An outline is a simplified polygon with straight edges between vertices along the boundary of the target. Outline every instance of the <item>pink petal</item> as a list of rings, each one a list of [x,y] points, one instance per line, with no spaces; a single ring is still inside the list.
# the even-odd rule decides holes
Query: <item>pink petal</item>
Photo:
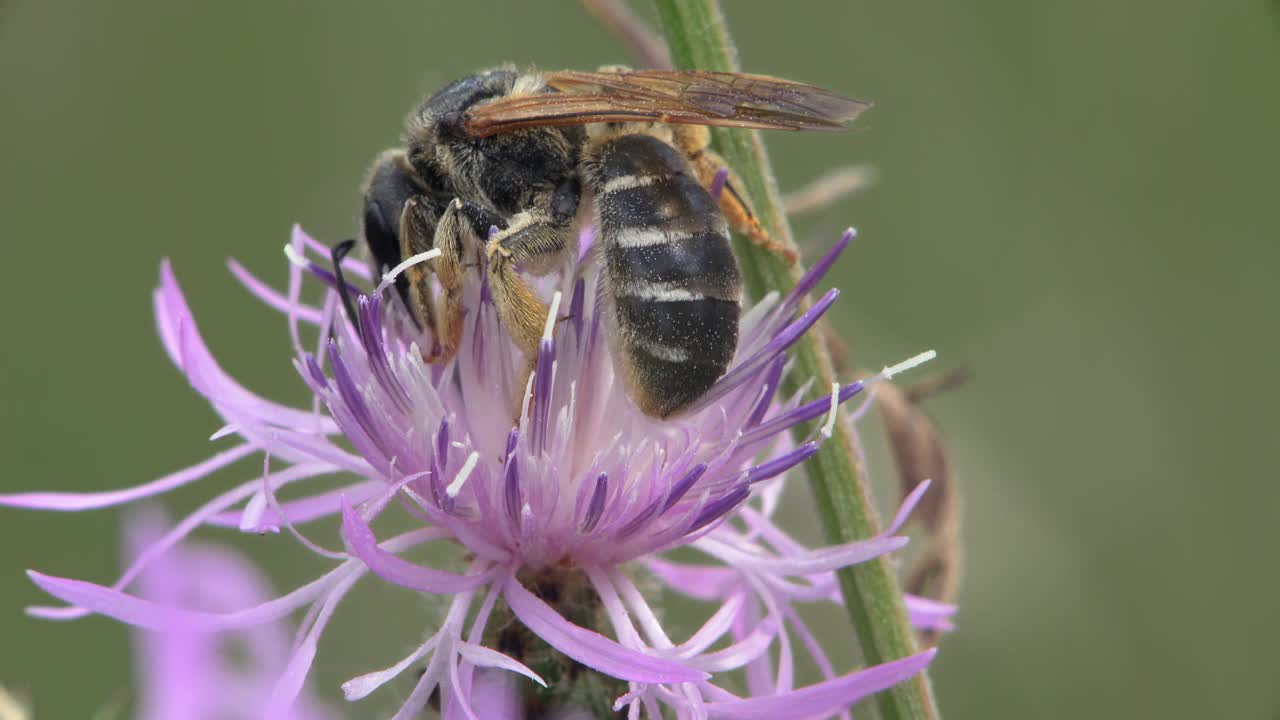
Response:
[[[868,561],[899,549],[908,543],[908,537],[879,537],[780,557],[759,555],[741,550],[731,539],[709,537],[699,541],[698,546],[705,551],[723,559],[730,566],[748,568],[760,572],[768,572],[792,576],[820,573]]]
[[[452,594],[472,590],[489,582],[494,576],[494,571],[472,575],[461,575],[416,565],[380,548],[372,531],[344,498],[342,504],[342,534],[354,554],[373,572],[389,582],[423,592],[442,594]]]
[[[410,654],[390,667],[353,678],[343,683],[342,688],[345,698],[349,701],[362,699],[383,685],[396,677],[435,649],[442,637],[440,633],[436,633],[426,640]]]
[[[263,716],[267,718],[287,717],[302,689],[315,657],[319,638],[343,598],[364,573],[358,572],[350,575],[337,583],[327,594],[317,616],[301,642],[294,650],[284,671],[273,688]]]
[[[635,682],[664,683],[696,682],[710,678],[708,674],[677,662],[656,657],[627,648],[602,635],[569,622],[542,600],[536,597],[511,576],[504,585],[504,597],[515,615],[532,631],[557,650],[588,667],[616,678]]]
[[[654,558],[650,558],[643,563],[667,585],[673,589],[692,598],[704,600],[717,600],[721,598],[740,582],[740,575],[730,568],[699,565],[687,565]]]
[[[186,631],[208,632],[254,626],[279,619],[320,596],[335,583],[354,571],[359,573],[359,564],[349,561],[319,578],[287,594],[256,606],[229,613],[213,613],[184,610],[148,601],[94,583],[52,576],[29,570],[28,574],[34,583],[51,595],[80,608],[105,615],[134,626],[156,630],[163,630],[177,626]],[[59,620],[59,613],[46,613],[38,609],[28,609],[30,615]]]
[[[193,316],[169,263],[165,260],[161,269],[161,283],[154,296],[156,317],[162,339],[173,362],[188,378],[194,388],[212,402],[232,407],[259,420],[292,428],[327,434],[339,432],[331,418],[305,410],[288,407],[265,399],[245,389],[222,370],[201,338]]]
[[[514,678],[507,674],[493,670],[482,670],[476,673],[471,692],[471,706],[476,715],[484,720],[525,720],[526,716],[523,708],[520,690]],[[454,711],[455,704],[451,702],[446,713],[446,720],[455,720],[458,715]],[[565,720],[558,716],[556,720]]]
[[[367,481],[344,486],[312,496],[281,502],[280,506],[289,522],[296,525],[341,512],[340,500],[344,496],[353,496],[355,504],[361,504],[387,486],[380,481]],[[218,527],[237,528],[240,524],[243,511],[234,510],[217,515],[210,519],[207,524]],[[274,508],[267,507],[260,520],[262,526],[277,526],[284,521]]]
[[[745,596],[739,592],[730,596],[712,616],[686,641],[680,645],[678,649],[681,656],[686,657],[699,654],[703,652],[717,641],[732,628],[734,620],[742,610]]]
[[[249,455],[257,449],[250,445],[241,445],[222,452],[202,462],[145,484],[121,490],[86,493],[36,492],[0,495],[0,505],[6,506],[59,511],[76,511],[101,508],[127,503],[142,498],[162,494],[194,481]]]
[[[904,600],[909,617],[913,626],[922,629],[945,631],[949,632],[955,628],[951,620],[957,611],[957,606],[930,599],[904,593]]]
[[[330,262],[331,249],[327,246],[311,237],[300,225],[295,224],[292,229],[291,244],[302,254],[305,248],[321,256],[325,264]],[[343,270],[365,280],[372,280],[372,273],[368,265],[353,257],[349,257],[342,262]]]
[[[737,700],[713,702],[706,705],[708,718],[738,720],[775,720],[779,718],[824,716],[841,710],[852,705],[867,696],[893,686],[923,670],[937,653],[935,648],[915,655],[879,665],[807,687],[782,693]]]
[[[227,266],[235,277],[256,297],[272,308],[282,313],[294,312],[299,319],[315,325],[323,324],[323,315],[318,309],[298,303],[293,303],[285,296],[255,276],[236,260],[228,259]]]
[[[914,509],[930,486],[932,480],[926,479],[919,483],[901,504],[890,525],[884,534],[891,535],[897,532],[906,522]]]
[[[461,656],[476,666],[482,668],[494,668],[516,673],[527,677],[545,688],[547,684],[539,675],[522,663],[504,654],[478,644],[459,641],[454,644]]]
[[[697,666],[710,672],[723,672],[744,666],[760,657],[768,651],[774,639],[779,637],[779,624],[775,619],[769,617],[760,623],[744,638],[720,650],[696,657]]]

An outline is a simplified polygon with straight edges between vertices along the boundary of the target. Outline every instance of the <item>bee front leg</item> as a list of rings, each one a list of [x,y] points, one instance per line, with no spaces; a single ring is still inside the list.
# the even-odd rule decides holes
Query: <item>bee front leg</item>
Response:
[[[505,224],[499,217],[479,206],[456,199],[449,203],[437,220],[426,203],[412,199],[406,202],[400,225],[403,258],[435,248],[440,250],[440,256],[433,260],[411,266],[405,270],[410,282],[410,301],[416,314],[433,333],[435,345],[428,360],[438,363],[446,362],[454,356],[461,342],[466,307],[463,302],[464,285],[469,269],[478,265],[483,247],[479,228]],[[441,308],[436,308],[428,273],[434,273],[442,289]]]
[[[744,183],[723,158],[710,149],[710,132],[706,126],[681,125],[673,127],[673,135],[676,144],[687,156],[701,183],[708,188],[714,188],[718,173],[727,172],[718,200],[721,211],[732,229],[748,238],[755,244],[780,257],[789,265],[795,264],[799,258],[796,250],[774,240],[760,222],[745,191]]]

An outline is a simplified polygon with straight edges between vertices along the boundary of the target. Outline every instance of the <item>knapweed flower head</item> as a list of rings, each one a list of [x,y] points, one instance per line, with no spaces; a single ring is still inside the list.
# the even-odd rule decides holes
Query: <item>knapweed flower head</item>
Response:
[[[729,718],[826,717],[920,671],[934,655],[931,651],[839,676],[797,611],[799,603],[840,601],[833,571],[889,553],[907,543],[895,535],[923,488],[905,502],[886,534],[845,545],[809,551],[772,522],[785,473],[815,453],[841,405],[875,380],[833,388],[830,395],[805,403],[806,387],[786,396],[779,392],[789,349],[836,300],[834,289],[806,308],[803,301],[853,237],[848,232],[785,298],[772,293],[743,316],[735,364],[710,392],[677,419],[656,420],[640,412],[627,396],[609,355],[607,309],[599,297],[589,229],[576,262],[544,288],[553,300],[533,372],[502,326],[485,286],[469,287],[463,345],[447,364],[423,361],[435,341],[415,324],[385,279],[350,259],[331,266],[329,249],[297,230],[286,250],[291,259],[287,289],[278,292],[233,262],[232,270],[252,293],[286,316],[297,372],[315,396],[311,407],[287,407],[252,393],[223,372],[204,343],[171,268],[165,263],[155,298],[157,325],[170,358],[226,423],[213,437],[235,443],[205,462],[138,488],[94,495],[28,494],[0,498],[5,504],[62,509],[98,507],[164,492],[255,454],[263,458],[259,474],[209,501],[146,549],[111,588],[32,572],[36,584],[72,606],[30,610],[41,617],[68,619],[96,611],[142,627],[220,631],[271,622],[307,606],[299,639],[263,711],[280,718],[295,702],[333,613],[354,584],[369,576],[447,600],[444,617],[407,657],[342,685],[348,700],[361,699],[401,675],[418,676],[395,718],[413,718],[432,700],[446,718],[521,718],[531,706],[599,714],[626,709],[629,717]],[[123,592],[146,567],[199,525],[229,526],[252,532],[287,530],[335,565],[321,577],[279,598],[226,613],[178,610]],[[673,639],[658,618],[649,590],[661,585],[720,605],[689,638]],[[459,546],[463,572],[420,565],[403,556],[410,549],[441,541]],[[328,550],[296,529],[302,523],[333,514],[341,517],[342,551]],[[335,474],[359,478],[340,487],[281,501],[277,490]],[[416,528],[380,539],[372,524],[393,507],[412,516]],[[827,678],[817,684],[795,688],[796,639]],[[951,608],[908,599],[913,618],[920,626],[945,627]],[[745,671],[748,695],[736,696],[716,681],[733,671]],[[666,553],[690,546],[710,559],[704,566],[678,563]],[[793,427],[827,418],[807,442],[792,441]],[[588,686],[608,690],[605,708],[571,689]],[[324,287],[318,304],[303,302],[305,281]],[[885,378],[913,362],[882,371]]]

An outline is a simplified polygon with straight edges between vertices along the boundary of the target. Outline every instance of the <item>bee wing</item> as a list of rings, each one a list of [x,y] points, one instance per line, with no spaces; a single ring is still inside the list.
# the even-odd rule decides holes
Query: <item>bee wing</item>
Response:
[[[871,104],[847,98],[818,87],[762,75],[697,71],[657,71],[589,72],[567,71],[547,74],[546,85],[564,92],[503,97],[468,110],[464,126],[469,134],[482,136],[529,127],[574,125],[601,122],[650,121],[757,129],[812,130],[839,130]]]

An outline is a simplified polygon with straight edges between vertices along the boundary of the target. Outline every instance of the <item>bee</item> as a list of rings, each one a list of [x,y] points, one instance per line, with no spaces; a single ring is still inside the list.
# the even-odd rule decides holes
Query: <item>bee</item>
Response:
[[[838,130],[869,105],[810,85],[759,75],[690,71],[634,71],[608,66],[596,72],[519,72],[508,67],[490,70],[454,81],[423,101],[406,121],[405,147],[383,152],[371,170],[364,195],[363,235],[377,269],[384,272],[405,258],[435,248],[442,252],[436,259],[409,267],[396,281],[397,290],[420,326],[430,329],[437,345],[425,353],[432,362],[446,361],[455,354],[462,338],[463,286],[471,272],[486,273],[499,319],[533,363],[548,310],[523,276],[551,273],[575,250],[578,225],[589,218],[598,229],[612,355],[632,399],[646,415],[667,418],[694,403],[727,370],[736,349],[743,282],[729,239],[730,226],[759,243],[777,249],[758,221],[736,177],[709,147],[709,126],[761,129]],[[441,287],[438,298],[432,291],[431,274]]]

